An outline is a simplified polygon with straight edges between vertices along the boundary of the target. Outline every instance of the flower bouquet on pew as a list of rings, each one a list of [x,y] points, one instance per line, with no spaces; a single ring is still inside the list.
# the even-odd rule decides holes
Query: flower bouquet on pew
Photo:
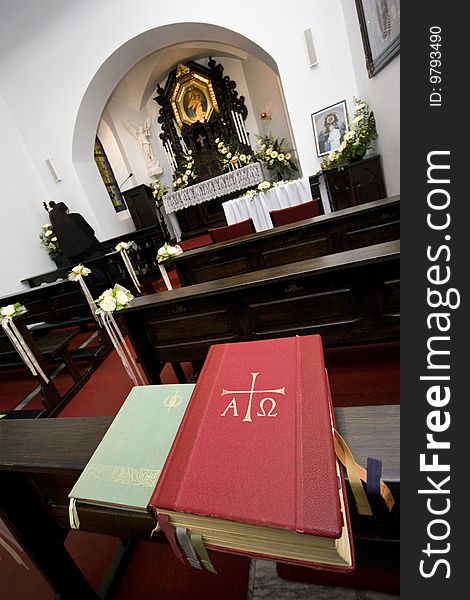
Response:
[[[0,308],[0,315],[3,319],[4,317],[8,318],[13,318],[21,315],[28,311],[25,306],[18,302]]]
[[[108,289],[103,292],[99,298],[95,301],[100,311],[107,312],[113,312],[121,310],[127,307],[127,306],[134,297],[128,289],[116,283],[113,288]]]
[[[166,242],[157,252],[157,258],[158,264],[170,258],[178,255],[182,253],[183,249],[178,245],[172,246]]]

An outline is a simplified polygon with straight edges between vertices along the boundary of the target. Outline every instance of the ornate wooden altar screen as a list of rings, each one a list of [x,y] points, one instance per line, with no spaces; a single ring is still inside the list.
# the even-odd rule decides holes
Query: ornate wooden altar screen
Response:
[[[165,152],[173,171],[177,171],[189,150],[192,154],[200,182],[222,174],[223,170],[215,139],[235,139],[241,153],[248,155],[253,153],[244,124],[248,113],[243,96],[239,96],[236,90],[236,82],[223,75],[223,67],[210,57],[207,67],[192,61],[178,66],[168,77],[164,89],[159,85],[154,100],[161,106],[158,120],[162,129],[160,136]],[[221,204],[228,196],[179,210],[178,219],[183,235],[189,233],[200,233],[210,227],[226,224]]]

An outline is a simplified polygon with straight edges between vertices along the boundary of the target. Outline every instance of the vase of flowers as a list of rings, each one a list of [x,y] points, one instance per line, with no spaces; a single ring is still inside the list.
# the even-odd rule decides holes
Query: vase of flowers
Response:
[[[372,148],[372,143],[377,137],[376,124],[374,114],[369,108],[367,103],[360,99],[354,98],[355,109],[350,129],[345,133],[342,141],[338,149],[330,152],[327,158],[321,165],[322,169],[339,169],[343,168],[348,164],[361,160],[369,149]]]
[[[64,258],[59,244],[58,239],[51,224],[47,223],[42,226],[39,235],[40,242],[41,246],[46,249],[50,257],[55,263],[58,268],[64,266]]]
[[[287,148],[284,139],[278,140],[269,135],[258,138],[257,143],[258,148],[256,156],[267,170],[272,173],[274,179],[280,180],[289,178],[295,172],[299,170],[292,159],[292,151]]]
[[[235,137],[227,138],[220,136],[214,140],[217,149],[219,161],[225,171],[234,170],[247,165],[253,161],[253,155],[248,152],[245,145],[244,147]]]

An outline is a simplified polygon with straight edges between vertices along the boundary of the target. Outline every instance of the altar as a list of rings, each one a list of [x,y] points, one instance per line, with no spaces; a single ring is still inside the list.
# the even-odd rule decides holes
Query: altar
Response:
[[[273,228],[270,216],[270,211],[287,207],[306,202],[312,200],[312,196],[308,177],[304,177],[272,188],[264,192],[259,192],[253,196],[243,196],[227,201],[222,204],[227,222],[230,225],[251,218],[255,226],[256,231],[262,231]]]
[[[176,212],[220,198],[224,199],[234,193],[237,193],[255,186],[263,180],[263,172],[260,162],[254,162],[248,165],[181,189],[167,194],[163,198],[163,205],[172,225],[177,241],[180,241],[182,233],[180,224],[177,217]]]

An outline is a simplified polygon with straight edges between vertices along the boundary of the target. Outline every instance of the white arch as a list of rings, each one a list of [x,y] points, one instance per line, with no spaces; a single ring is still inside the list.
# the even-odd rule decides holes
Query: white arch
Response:
[[[194,41],[218,44],[223,43],[240,49],[255,56],[271,69],[275,74],[279,74],[277,65],[273,58],[258,45],[239,33],[216,25],[205,23],[178,23],[157,27],[139,34],[115,50],[101,66],[90,82],[83,96],[78,110],[73,133],[72,146],[72,161],[87,197],[96,199],[105,198],[102,183],[94,161],[93,153],[94,141],[98,124],[105,105],[116,86],[125,74],[141,60],[152,53],[182,42]],[[109,207],[105,202],[97,201],[90,206],[99,224],[109,220]],[[132,226],[128,223],[120,226],[124,231]]]
[[[244,36],[223,27],[205,23],[178,23],[158,27],[147,31],[131,39],[116,50],[101,66],[89,84],[80,104],[74,129],[72,149],[72,158],[74,163],[79,163],[89,158],[89,150],[93,143],[99,118],[110,95],[123,76],[138,62],[151,53],[178,43],[193,40],[218,43],[222,42],[239,48],[257,57],[278,75],[277,65],[271,56],[259,46]]]

